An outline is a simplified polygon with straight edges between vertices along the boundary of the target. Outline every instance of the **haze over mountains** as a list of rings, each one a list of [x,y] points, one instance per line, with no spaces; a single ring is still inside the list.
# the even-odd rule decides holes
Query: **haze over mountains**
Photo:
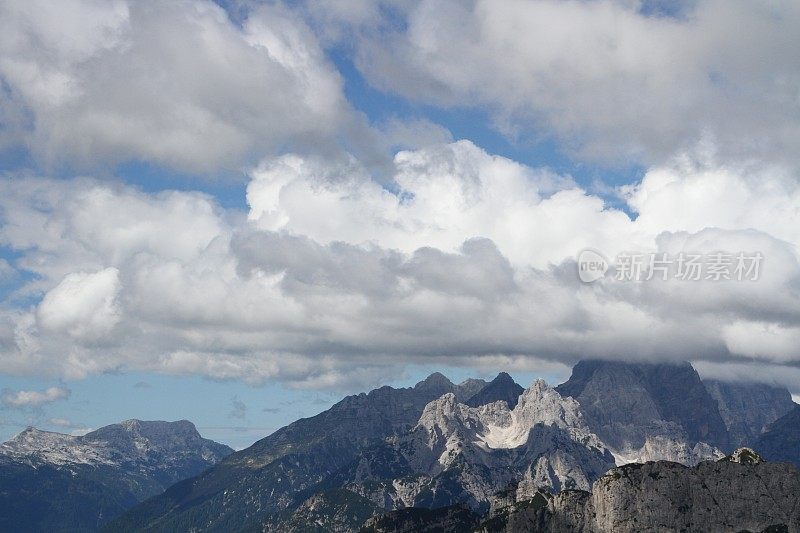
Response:
[[[232,455],[196,477],[181,482],[127,512],[109,525],[108,531],[140,530],[171,531],[195,528],[206,531],[224,531],[250,528],[291,531],[300,530],[312,523],[323,531],[355,531],[372,517],[400,509],[443,509],[459,504],[478,516],[486,516],[500,493],[512,494],[514,501],[528,502],[538,494],[588,490],[616,464],[664,459],[690,466],[720,459],[742,444],[759,447],[761,435],[772,446],[765,456],[791,455],[791,436],[800,422],[790,415],[797,412],[787,390],[762,384],[703,382],[691,365],[639,364],[587,361],[577,364],[570,380],[554,389],[539,379],[517,396],[518,386],[504,373],[488,384],[475,380],[456,385],[437,373],[409,389],[383,388],[346,398],[324,413],[294,423]],[[800,464],[798,455],[789,459]]]

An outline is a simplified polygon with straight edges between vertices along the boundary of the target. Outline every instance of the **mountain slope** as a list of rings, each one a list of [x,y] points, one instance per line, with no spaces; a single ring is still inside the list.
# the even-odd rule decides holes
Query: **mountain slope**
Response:
[[[786,388],[759,383],[743,382],[729,382],[714,380],[702,380],[711,395],[718,403],[720,413],[730,434],[731,445],[735,447],[748,446],[753,446],[766,427],[792,410],[794,406],[790,392]]]
[[[262,522],[296,504],[297,494],[317,485],[354,460],[360,450],[381,443],[385,438],[406,433],[416,424],[426,404],[447,393],[463,398],[474,393],[482,384],[476,379],[456,386],[440,373],[435,373],[411,388],[396,389],[387,386],[362,394],[346,397],[328,410],[313,417],[299,420],[279,430],[244,450],[235,453],[198,477],[176,484],[163,494],[136,507],[108,527],[111,531],[134,530],[146,527],[163,531],[185,530],[194,527],[212,531],[230,531]]]
[[[692,464],[716,455],[715,448],[725,450],[729,445],[728,433],[716,402],[707,391],[696,371],[687,363],[677,365],[599,361],[581,361],[574,368],[569,380],[556,388],[562,395],[575,398],[580,404],[590,428],[607,444],[621,463],[627,462],[666,459]]]
[[[0,531],[41,531],[45,530],[82,531],[94,530],[132,506],[160,492],[176,482],[199,473],[232,452],[227,446],[202,438],[190,422],[153,422],[131,420],[105,427],[81,437],[41,431],[30,427],[0,447]]]

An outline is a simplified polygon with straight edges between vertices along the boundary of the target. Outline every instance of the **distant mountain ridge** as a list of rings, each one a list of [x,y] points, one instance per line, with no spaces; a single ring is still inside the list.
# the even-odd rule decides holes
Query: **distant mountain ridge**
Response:
[[[0,531],[95,530],[125,510],[181,480],[196,475],[234,451],[229,447],[201,437],[190,421],[171,422],[128,420],[98,429],[83,436],[74,436],[28,428],[0,446]]]

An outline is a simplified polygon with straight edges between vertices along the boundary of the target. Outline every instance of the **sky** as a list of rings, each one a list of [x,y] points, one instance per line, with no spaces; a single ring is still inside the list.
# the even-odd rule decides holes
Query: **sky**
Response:
[[[312,416],[347,395],[384,385],[409,386],[438,370],[455,381],[507,371],[525,386],[538,376],[558,384],[580,358],[693,363],[703,377],[776,383],[800,395],[800,55],[800,6],[796,2],[595,0],[336,0],[135,2],[122,0],[0,1],[0,440],[30,426],[76,434],[127,418],[193,420],[204,436],[241,448],[299,417]]]

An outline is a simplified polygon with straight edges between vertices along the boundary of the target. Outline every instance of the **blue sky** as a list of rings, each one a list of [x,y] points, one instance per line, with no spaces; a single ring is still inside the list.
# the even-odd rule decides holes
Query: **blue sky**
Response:
[[[779,383],[800,392],[798,276],[798,67],[791,51],[800,45],[800,13],[788,5],[766,10],[740,2],[472,2],[221,2],[190,0],[180,3],[19,6],[0,11],[0,84],[0,390],[0,439],[29,426],[73,432],[127,419],[192,419],[205,435],[239,448],[301,416],[314,415],[343,396],[383,384],[408,387],[436,370],[456,381],[508,371],[524,386],[538,376],[558,384],[581,357],[695,362],[704,375]],[[769,268],[758,284],[629,285],[610,279],[588,286],[574,276],[575,255],[585,247],[606,253],[700,250],[763,251]],[[70,392],[20,406],[7,399],[22,391],[41,392],[54,387]],[[751,31],[730,32],[727,20]]]

